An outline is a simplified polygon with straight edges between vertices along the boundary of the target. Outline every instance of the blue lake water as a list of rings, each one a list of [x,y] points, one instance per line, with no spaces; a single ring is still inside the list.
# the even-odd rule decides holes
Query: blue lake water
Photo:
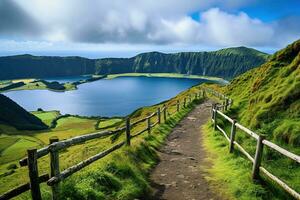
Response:
[[[44,110],[59,110],[63,114],[74,114],[86,116],[105,116],[109,117],[114,116],[125,116],[129,114],[140,107],[153,105],[173,97],[179,93],[195,85],[203,82],[207,82],[206,80],[196,79],[164,78],[149,77],[121,77],[109,80],[102,79],[97,81],[79,85],[77,90],[62,92],[56,92],[45,90],[32,90],[14,91],[3,93],[29,111],[37,110],[38,108],[42,108]]]

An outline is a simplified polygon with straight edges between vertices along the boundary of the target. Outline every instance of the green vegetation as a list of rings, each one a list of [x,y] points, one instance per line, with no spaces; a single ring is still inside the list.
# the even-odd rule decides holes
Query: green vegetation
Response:
[[[147,175],[149,171],[157,161],[157,156],[153,150],[159,146],[175,124],[187,113],[193,108],[190,106],[170,118],[167,123],[163,124],[152,131],[150,137],[146,133],[132,140],[132,147],[120,149],[102,160],[98,161],[64,181],[62,185],[63,189],[63,195],[71,199],[84,199],[99,198],[105,196],[105,199],[129,199],[136,198],[149,192],[149,184],[147,181]],[[57,119],[61,115],[56,111],[47,112],[43,111],[37,111],[33,114],[39,117],[45,124],[51,124],[55,119],[57,123],[54,128],[37,131],[20,131],[8,125],[0,125],[0,129],[3,133],[0,137],[0,144],[8,144],[1,147],[0,180],[0,194],[29,180],[26,166],[15,169],[11,169],[10,165],[17,164],[18,160],[26,155],[26,149],[32,147],[40,148],[48,144],[50,137],[56,136],[61,140],[81,135],[99,131],[96,129],[115,129],[125,125],[125,120],[121,118],[88,118],[77,116],[67,116]],[[96,139],[83,144],[71,147],[60,153],[60,164],[61,170],[73,165],[112,146],[113,141],[116,142],[124,141],[125,137],[124,132],[114,137],[108,137],[101,139]],[[145,117],[154,112],[164,103],[168,106],[172,105],[179,100],[183,103],[183,98],[189,94],[199,91],[199,87],[196,86],[165,102],[152,106],[141,108],[132,113],[130,117],[133,122]],[[49,172],[49,157],[47,156],[39,159],[39,170],[41,174]],[[50,198],[49,187],[42,183],[43,196],[46,200]],[[133,127],[132,134],[146,128],[147,123],[142,123]],[[18,197],[17,199],[25,199],[29,198],[29,192]],[[173,113],[177,108],[174,106],[168,110],[169,114]],[[158,117],[152,117],[152,124],[156,121]]]
[[[50,111],[44,112],[46,111],[32,111],[34,112],[30,112],[40,119],[48,126],[50,126],[52,124],[53,120],[57,118],[59,115],[60,117],[60,112],[58,111]]]
[[[111,79],[119,77],[136,77],[140,76],[149,77],[159,77],[176,78],[180,78],[197,79],[203,79],[212,81],[216,81],[222,83],[228,83],[227,81],[221,78],[205,76],[195,75],[189,75],[174,73],[126,73],[122,74],[113,74],[107,75],[106,79]]]
[[[72,90],[76,89],[76,84],[72,83],[64,83],[64,84],[56,82],[49,82],[44,80],[26,79],[21,80],[23,81],[17,82],[15,81],[17,80],[10,80],[0,83],[0,87],[2,85],[0,88],[0,92],[2,92],[14,90],[29,90],[42,89],[46,89],[54,91],[63,91]]]
[[[300,52],[300,39],[292,44],[274,54],[268,62],[257,68],[249,71],[233,80],[229,85],[222,87],[214,85],[209,86],[224,93],[233,99],[234,105],[227,114],[233,118],[237,119],[243,125],[250,128],[259,134],[265,134],[269,140],[296,154],[300,155],[300,128],[299,124],[300,118]],[[266,147],[264,153],[262,164],[265,168],[278,177],[298,192],[300,191],[300,171],[299,164]],[[242,132],[238,131],[236,140],[253,156],[255,152],[255,141]],[[230,133],[230,124],[219,119],[218,123],[225,129],[227,133]],[[237,176],[228,176],[228,187],[238,188],[234,183],[230,184]],[[268,186],[274,191],[282,191],[263,177],[264,181],[268,182]],[[222,143],[215,138],[210,138],[211,145],[222,145]],[[212,172],[212,176],[219,181],[220,174]],[[226,159],[229,155],[219,154],[220,159]],[[261,194],[259,198],[268,199],[268,195]],[[217,168],[223,168],[217,162],[213,161]],[[246,159],[238,165],[238,167],[245,165]],[[238,162],[241,158],[235,158],[235,160],[229,162]],[[251,166],[248,166],[248,175],[250,175]],[[237,169],[236,173],[242,172],[242,169]],[[235,190],[230,190],[234,196]],[[206,131],[211,133],[211,130]],[[225,170],[228,167],[224,166]]]
[[[219,192],[229,199],[238,200],[255,200],[284,199],[289,198],[275,191],[271,191],[263,182],[257,183],[253,183],[251,176],[252,163],[243,157],[242,154],[237,151],[232,154],[227,153],[229,148],[228,147],[228,143],[225,139],[223,135],[218,131],[213,131],[213,127],[208,122],[203,128],[205,134],[203,138],[204,138],[204,144],[205,148],[209,151],[210,155],[207,159],[213,165],[208,168],[204,168],[208,173],[206,178],[209,183],[213,186],[215,190]],[[223,187],[218,187],[221,185]]]
[[[0,124],[7,124],[21,130],[27,129],[31,130],[33,129],[38,130],[47,128],[47,127],[40,119],[29,113],[24,109],[4,95],[0,94]],[[0,133],[2,133],[1,129],[0,128]]]
[[[3,92],[13,90],[31,90],[40,89],[38,90],[45,89],[60,92],[64,91],[73,90],[77,89],[77,85],[78,85],[99,80],[107,76],[95,75],[93,75],[92,77],[85,80],[82,80],[74,82],[60,83],[56,81],[50,82],[44,80],[38,79],[23,79],[0,81],[0,92]]]
[[[143,53],[130,58],[114,58],[90,59],[79,57],[57,57],[41,56],[23,55],[0,57],[0,67],[1,69],[0,80],[23,78],[32,78],[30,77],[41,78],[55,76],[71,76],[91,74],[98,74],[103,75],[125,73],[172,73],[211,76],[230,79],[246,71],[262,64],[268,59],[268,55],[257,50],[244,47],[238,47],[236,48],[231,48],[210,52],[187,52],[167,54],[156,52]]]

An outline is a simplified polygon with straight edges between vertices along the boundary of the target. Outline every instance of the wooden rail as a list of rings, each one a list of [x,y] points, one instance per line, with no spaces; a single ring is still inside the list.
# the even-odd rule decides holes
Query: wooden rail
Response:
[[[162,122],[161,118],[162,116],[164,124],[172,114],[175,114],[180,111],[181,105],[179,99],[175,104],[159,107],[157,111],[144,118],[138,120],[134,122],[130,122],[130,118],[127,118],[125,122],[125,126],[112,131],[104,131],[83,135],[60,141],[56,138],[50,138],[50,142],[49,145],[38,150],[34,149],[28,150],[28,156],[20,160],[19,162],[21,166],[27,166],[28,168],[30,182],[19,186],[1,195],[0,200],[6,200],[17,196],[29,190],[31,191],[31,196],[33,200],[41,200],[41,193],[39,185],[40,183],[45,182],[51,187],[52,195],[52,199],[57,200],[61,199],[60,196],[60,187],[59,183],[63,180],[80,170],[98,160],[119,149],[125,145],[130,146],[131,140],[145,132],[151,133],[151,129]],[[63,150],[75,145],[81,144],[87,141],[95,139],[99,139],[114,135],[121,132],[125,132],[126,139],[123,141],[89,158],[62,171],[60,171],[59,164],[59,151]],[[50,154],[50,176],[46,174],[39,177],[37,163],[39,158]],[[201,97],[201,94],[204,98],[205,92],[201,90],[198,93],[184,98],[183,107],[185,107],[194,100]],[[146,128],[134,134],[131,133],[133,127],[146,121]],[[157,114],[157,121],[151,124],[151,119],[156,116]],[[175,106],[175,112],[169,113],[170,108]]]
[[[271,180],[276,183],[284,190],[289,194],[296,199],[300,200],[300,194],[283,181],[281,180],[270,172],[266,170],[262,165],[261,167],[261,162],[263,154],[263,147],[266,146],[280,153],[286,157],[300,163],[300,156],[288,151],[285,149],[265,139],[265,135],[260,135],[254,132],[240,124],[236,122],[236,121],[220,111],[219,108],[230,107],[233,101],[225,96],[213,90],[206,88],[205,91],[219,98],[223,99],[227,99],[225,103],[229,105],[223,105],[220,107],[216,106],[212,106],[212,120],[215,130],[219,130],[225,137],[229,144],[229,152],[232,153],[235,145],[238,150],[242,153],[253,163],[252,176],[254,180],[259,178],[259,173],[261,173],[268,177]],[[238,128],[244,132],[257,141],[255,156],[254,158],[235,140],[236,128]],[[230,139],[226,133],[218,124],[217,117],[221,117],[226,120],[230,122],[232,126],[230,135]]]

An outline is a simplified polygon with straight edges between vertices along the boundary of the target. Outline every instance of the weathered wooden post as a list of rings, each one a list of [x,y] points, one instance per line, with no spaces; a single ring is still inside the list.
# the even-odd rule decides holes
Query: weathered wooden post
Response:
[[[166,122],[167,118],[167,109],[166,105],[164,105],[163,116],[164,120],[164,124]]]
[[[151,134],[151,117],[148,117],[147,120],[147,124],[148,134]]]
[[[232,153],[234,149],[234,144],[236,132],[236,127],[235,123],[236,125],[236,121],[237,120],[233,119],[231,130],[230,139],[229,152]]]
[[[129,116],[126,120],[126,142],[127,146],[130,146],[130,138],[131,140],[130,131],[130,119]]]
[[[157,109],[158,123],[159,125],[161,122],[161,111],[159,106]]]
[[[180,102],[181,101],[177,100],[177,112],[179,112],[180,108]]]
[[[263,143],[262,143],[265,138],[265,136],[263,135],[259,135],[257,142],[256,151],[253,165],[252,174],[252,178],[253,180],[257,180],[259,177],[259,167],[261,166],[261,162],[263,153]]]
[[[31,195],[33,200],[41,200],[41,195],[39,181],[38,169],[37,158],[37,149],[29,149],[27,150],[28,160],[28,167],[30,183]]]
[[[59,152],[56,150],[55,150],[50,146],[50,176],[52,177],[56,176],[60,174],[59,163]],[[58,183],[51,186],[52,194],[52,199],[55,200],[59,200],[60,198],[60,188],[59,183]],[[49,141],[50,145],[53,144],[54,142],[58,142],[60,140],[56,137],[53,137],[49,139]]]
[[[217,106],[215,103],[214,108],[214,115],[213,113],[214,121],[214,130],[217,130]]]
[[[211,106],[211,118],[213,121],[214,117],[214,109],[215,103],[212,103]]]
[[[225,97],[225,111],[229,110],[228,109],[228,102],[229,102],[227,97]]]
[[[186,98],[184,98],[184,105],[182,106],[186,107]]]

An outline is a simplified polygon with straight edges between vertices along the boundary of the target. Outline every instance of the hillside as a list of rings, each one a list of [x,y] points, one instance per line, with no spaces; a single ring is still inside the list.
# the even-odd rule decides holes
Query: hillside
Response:
[[[294,146],[300,147],[300,78],[300,39],[292,44],[274,54],[269,61],[258,68],[249,71],[233,80],[230,85],[229,85],[224,88],[224,92],[234,99],[235,103],[234,109],[235,109],[243,123],[268,135],[274,139]]]
[[[267,60],[268,55],[257,50],[244,47],[236,47],[210,52],[187,52],[167,54],[156,52],[143,53],[130,58],[115,58],[89,59],[81,57],[58,57],[40,56],[24,55],[0,57],[0,68],[1,70],[0,79],[32,78],[39,78],[55,76],[65,76],[91,74],[99,74],[103,75],[108,74],[131,73],[174,73],[200,75],[212,76],[216,76],[227,79],[230,79],[246,71],[262,64]]]
[[[20,130],[35,130],[46,129],[47,127],[41,120],[25,110],[23,108],[7,97],[1,94],[0,95],[0,124],[7,124],[12,126]]]

